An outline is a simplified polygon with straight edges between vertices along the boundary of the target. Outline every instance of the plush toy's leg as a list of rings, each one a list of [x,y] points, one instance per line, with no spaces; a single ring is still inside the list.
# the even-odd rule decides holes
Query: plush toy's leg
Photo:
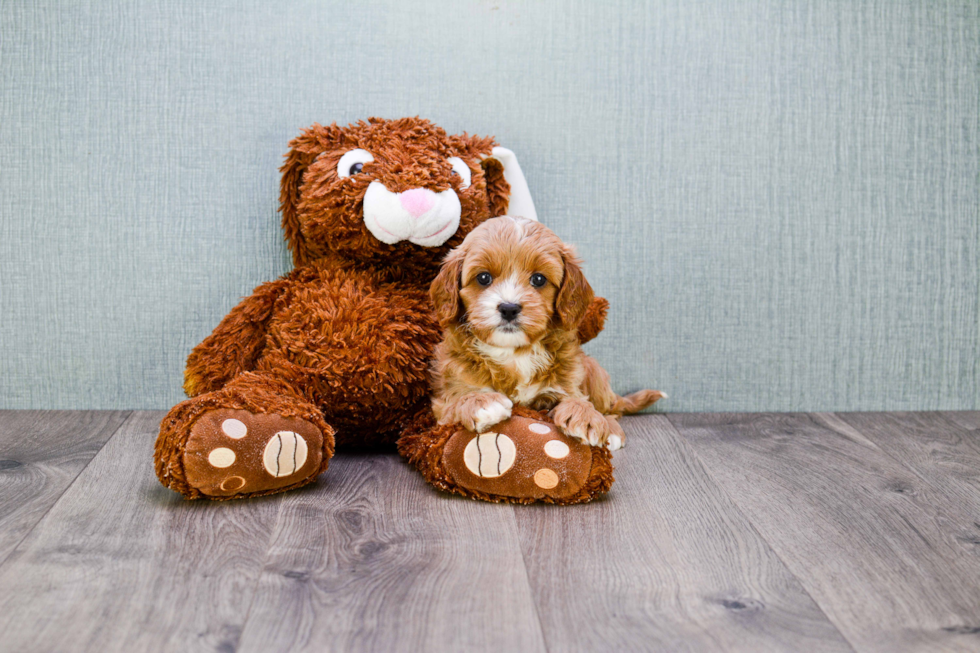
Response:
[[[229,499],[281,492],[305,485],[326,469],[334,450],[334,429],[325,422],[320,411],[292,386],[273,376],[260,373],[245,373],[235,378],[221,389],[192,398],[174,407],[163,420],[155,451],[155,468],[160,481],[166,486],[191,498]]]
[[[457,425],[439,426],[429,410],[419,414],[397,443],[400,453],[418,468],[428,482],[442,490],[492,502],[573,504],[587,502],[608,491],[613,483],[611,455],[605,447],[590,447],[562,434],[543,412],[515,407],[511,418],[478,435]]]

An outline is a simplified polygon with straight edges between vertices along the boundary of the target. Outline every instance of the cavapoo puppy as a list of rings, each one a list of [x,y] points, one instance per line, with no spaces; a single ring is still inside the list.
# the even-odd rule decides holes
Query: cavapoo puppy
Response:
[[[593,291],[584,277],[575,251],[544,225],[528,219],[505,216],[486,221],[471,232],[459,246],[450,252],[429,291],[439,320],[445,330],[444,339],[437,348],[433,368],[433,410],[440,424],[458,423],[478,433],[510,417],[514,403],[538,410],[548,410],[557,427],[568,435],[594,446],[604,444],[614,451],[624,445],[624,433],[617,420],[622,414],[639,411],[666,395],[647,389],[621,398],[612,391],[608,374],[596,361],[582,352],[577,334],[578,325],[593,298]]]

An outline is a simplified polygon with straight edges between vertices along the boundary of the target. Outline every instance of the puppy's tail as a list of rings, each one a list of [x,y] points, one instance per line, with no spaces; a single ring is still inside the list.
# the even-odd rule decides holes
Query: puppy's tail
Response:
[[[638,412],[651,405],[663,398],[667,398],[666,394],[660,391],[650,390],[643,390],[624,396],[617,396],[612,406],[613,412],[619,414],[628,414]]]

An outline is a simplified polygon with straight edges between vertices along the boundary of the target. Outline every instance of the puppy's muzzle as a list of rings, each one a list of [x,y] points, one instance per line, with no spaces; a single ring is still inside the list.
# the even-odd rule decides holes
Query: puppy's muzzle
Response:
[[[522,305],[514,303],[500,303],[497,308],[504,321],[508,322],[512,322],[517,319],[518,316],[522,310]]]

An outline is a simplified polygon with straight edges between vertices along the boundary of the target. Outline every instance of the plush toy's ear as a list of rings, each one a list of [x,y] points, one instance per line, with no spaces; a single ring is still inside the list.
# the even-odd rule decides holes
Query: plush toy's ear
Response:
[[[461,276],[465,255],[461,247],[457,247],[448,255],[439,272],[430,287],[430,297],[434,306],[437,319],[441,327],[446,328],[457,322],[462,318],[464,311],[460,295]]]
[[[311,260],[310,252],[301,231],[301,225],[298,214],[298,206],[300,199],[300,190],[306,170],[315,160],[322,146],[317,132],[327,131],[317,123],[289,142],[290,151],[285,156],[286,161],[280,169],[282,174],[280,196],[280,210],[282,214],[282,225],[288,245],[293,255],[294,265],[299,266]]]
[[[488,157],[481,160],[481,166],[483,170],[489,200],[490,216],[497,217],[506,215],[510,194],[510,186],[504,176],[503,165],[496,159]]]
[[[571,245],[564,245],[562,251],[562,256],[564,263],[564,277],[555,302],[555,317],[562,326],[567,329],[572,329],[576,328],[594,299],[594,292],[581,270],[581,263]]]
[[[534,204],[525,178],[516,156],[511,150],[499,146],[492,149],[492,153],[484,158],[481,164],[487,177],[487,186],[491,201],[491,209],[493,216],[508,215],[528,218],[537,221],[537,216]]]

